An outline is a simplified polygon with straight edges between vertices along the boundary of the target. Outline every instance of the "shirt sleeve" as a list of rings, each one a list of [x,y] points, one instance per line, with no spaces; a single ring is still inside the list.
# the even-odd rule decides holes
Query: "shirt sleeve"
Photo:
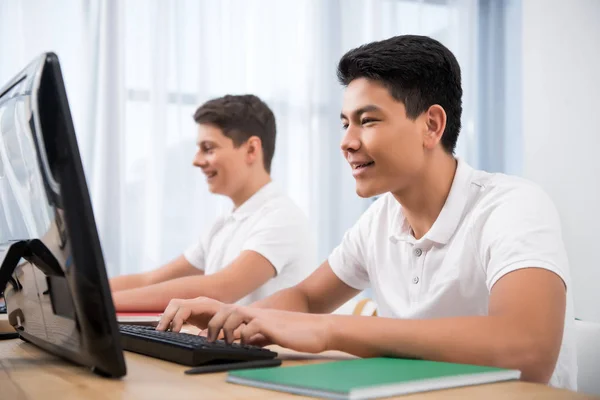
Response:
[[[185,250],[183,254],[186,260],[195,267],[200,270],[205,271],[205,251],[203,241],[200,239],[198,242],[192,245]]]
[[[210,227],[209,229],[205,231],[197,242],[191,245],[185,250],[183,254],[186,260],[195,267],[203,271],[206,269],[206,256],[210,241],[216,230],[222,226],[224,220],[224,216],[219,216]]]
[[[508,273],[525,268],[542,268],[553,272],[559,276],[567,287],[569,280],[569,270],[566,252],[562,237],[560,220],[557,210],[548,195],[539,188],[533,186],[515,189],[499,198],[487,211],[487,216],[482,226],[479,246],[479,252],[486,274],[486,284],[489,291],[497,281]]]
[[[269,209],[264,212],[253,226],[241,248],[242,251],[247,250],[257,252],[267,259],[273,266],[277,274],[280,274],[286,266],[294,263],[294,261],[302,259],[301,252],[308,248],[306,244],[310,242],[310,237],[307,218],[299,211],[295,210],[291,210],[285,205],[280,205]]]
[[[383,197],[374,203],[344,235],[340,244],[333,250],[328,259],[329,265],[338,278],[348,285],[359,290],[364,290],[370,286],[370,282],[367,265],[367,258],[369,232],[376,223],[374,218],[378,213],[382,205]]]

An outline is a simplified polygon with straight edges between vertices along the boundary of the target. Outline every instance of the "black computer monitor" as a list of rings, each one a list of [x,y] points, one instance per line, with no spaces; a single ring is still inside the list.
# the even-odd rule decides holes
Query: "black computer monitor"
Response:
[[[88,367],[102,376],[120,377],[126,374],[126,370],[115,313],[89,195],[81,161],[58,58],[54,53],[47,53],[34,60],[0,91],[0,292],[4,291],[9,321],[16,329],[22,339],[58,356]]]

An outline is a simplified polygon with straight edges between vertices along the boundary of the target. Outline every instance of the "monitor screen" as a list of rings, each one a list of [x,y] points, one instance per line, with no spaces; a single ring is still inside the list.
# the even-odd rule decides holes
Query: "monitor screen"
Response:
[[[54,354],[90,368],[103,376],[120,377],[126,372],[115,314],[103,258],[58,59],[54,53],[46,53],[32,62],[0,91],[0,292],[4,291],[9,321],[19,333],[21,338]]]

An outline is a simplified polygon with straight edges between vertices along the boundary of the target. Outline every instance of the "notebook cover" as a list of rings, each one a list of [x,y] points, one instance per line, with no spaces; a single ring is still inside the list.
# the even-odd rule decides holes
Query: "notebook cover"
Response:
[[[387,386],[398,389],[383,391],[390,395],[474,384],[520,378],[520,371],[497,368],[409,359],[391,358],[367,358],[299,366],[233,371],[229,373],[228,382],[245,384],[302,394],[317,395],[331,394],[333,398],[351,398],[351,392],[363,389],[381,389]]]

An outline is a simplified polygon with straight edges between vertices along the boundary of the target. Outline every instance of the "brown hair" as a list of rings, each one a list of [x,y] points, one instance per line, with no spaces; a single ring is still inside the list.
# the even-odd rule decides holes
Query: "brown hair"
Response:
[[[256,136],[261,139],[263,154],[263,161],[265,170],[270,173],[271,164],[275,149],[276,133],[276,124],[273,112],[261,99],[254,95],[226,95],[226,96],[210,100],[199,107],[194,114],[194,120],[199,124],[213,125],[221,129],[224,135],[232,139],[235,146],[238,147],[244,143],[252,136]]]

